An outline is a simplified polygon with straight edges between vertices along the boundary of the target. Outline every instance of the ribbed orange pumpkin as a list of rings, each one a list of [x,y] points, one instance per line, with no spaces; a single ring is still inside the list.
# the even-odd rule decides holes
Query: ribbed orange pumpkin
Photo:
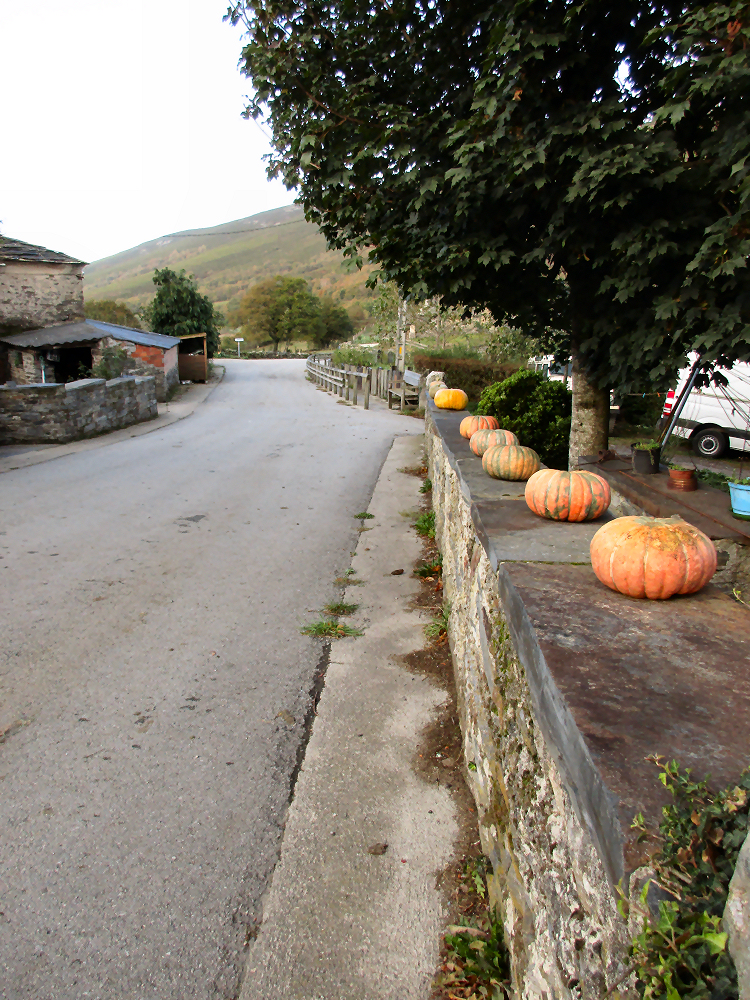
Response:
[[[711,578],[717,569],[717,552],[711,540],[701,531],[677,516],[662,519],[645,516],[628,516],[615,519],[600,528],[590,542],[591,565],[599,580],[612,589],[633,598],[666,599],[676,594],[687,594],[699,591]]]
[[[497,429],[493,430],[480,430],[475,432],[470,439],[470,444],[471,450],[480,458],[489,447],[507,445],[518,445],[518,439],[514,433],[503,429]]]
[[[611,492],[606,480],[592,472],[584,471],[574,471],[570,472],[546,469],[537,472],[529,478],[525,490],[525,499],[530,509],[539,516],[554,520],[579,522],[593,520],[606,511],[611,501]]]
[[[518,445],[492,446],[486,450],[482,458],[482,464],[485,471],[493,478],[515,481],[527,479],[539,469],[540,463],[539,456],[532,449]]]
[[[438,408],[442,408],[456,410],[461,410],[465,409],[468,402],[468,396],[463,390],[446,388],[438,391],[434,397],[434,403]]]
[[[475,432],[481,430],[493,430],[499,428],[499,424],[496,418],[489,416],[468,416],[461,421],[460,428],[460,432],[463,437],[470,439]]]

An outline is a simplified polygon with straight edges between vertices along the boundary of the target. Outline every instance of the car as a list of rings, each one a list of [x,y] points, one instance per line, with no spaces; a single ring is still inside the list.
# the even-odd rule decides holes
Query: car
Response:
[[[718,369],[727,381],[727,385],[717,385],[712,382],[708,387],[692,389],[673,430],[673,434],[688,440],[695,454],[708,458],[719,458],[731,448],[740,451],[750,451],[750,364],[736,362],[730,370]],[[677,386],[668,392],[662,414],[662,420],[668,419],[690,375],[691,368],[685,368],[679,373]]]

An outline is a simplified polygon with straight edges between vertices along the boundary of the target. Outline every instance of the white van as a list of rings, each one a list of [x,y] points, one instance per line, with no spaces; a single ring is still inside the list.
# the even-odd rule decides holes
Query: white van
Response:
[[[694,452],[705,457],[718,458],[730,448],[742,451],[750,451],[750,364],[737,362],[730,370],[718,369],[728,382],[726,386],[711,385],[702,389],[693,388],[677,421],[673,434],[688,439]],[[668,392],[662,416],[668,417],[682,389],[689,378],[691,369],[687,368],[680,371],[676,389]]]

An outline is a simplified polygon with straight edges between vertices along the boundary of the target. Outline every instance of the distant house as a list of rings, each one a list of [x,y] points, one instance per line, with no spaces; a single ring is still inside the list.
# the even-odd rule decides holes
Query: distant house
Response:
[[[157,399],[164,402],[171,387],[178,382],[178,338],[85,319],[83,295],[83,262],[64,254],[17,240],[0,237],[0,383],[12,381],[20,385],[55,382],[63,383],[78,379],[96,365],[106,347],[122,347],[129,356],[123,375],[153,375],[156,380]]]
[[[101,360],[104,348],[112,347],[122,348],[128,356],[122,375],[155,375],[157,400],[164,402],[170,389],[179,382],[178,361],[179,338],[129,328],[96,320],[85,319],[6,336],[0,335],[0,349],[4,349],[7,355],[6,368],[9,373],[6,378],[20,385],[55,382],[63,383],[82,378]]]

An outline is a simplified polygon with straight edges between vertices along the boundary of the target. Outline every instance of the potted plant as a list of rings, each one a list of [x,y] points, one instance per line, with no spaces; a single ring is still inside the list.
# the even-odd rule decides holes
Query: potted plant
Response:
[[[669,477],[668,488],[680,491],[692,491],[696,490],[698,486],[695,469],[672,464],[669,470]]]
[[[642,474],[658,474],[659,468],[661,450],[661,443],[655,440],[634,442],[631,446],[633,469],[636,472]]]
[[[729,481],[729,489],[733,516],[740,519],[750,520],[750,477],[743,479],[739,478]]]

